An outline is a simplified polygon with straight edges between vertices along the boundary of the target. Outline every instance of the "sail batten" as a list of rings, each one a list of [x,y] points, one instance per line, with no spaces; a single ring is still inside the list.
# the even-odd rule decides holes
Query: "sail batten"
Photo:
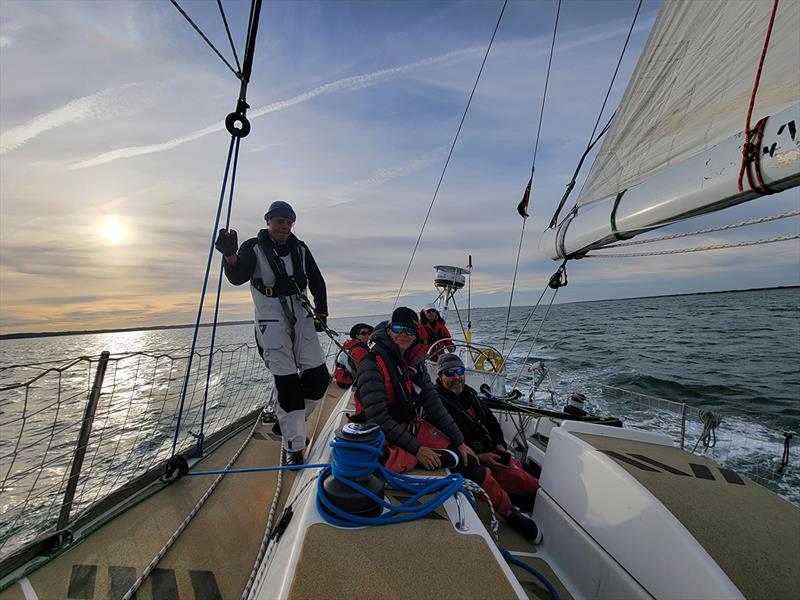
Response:
[[[580,208],[602,200],[640,183],[660,172],[706,151],[743,128],[755,76],[773,3],[764,1],[734,0],[707,2],[676,1],[664,3],[647,45],[630,81],[617,114],[583,186],[577,203]],[[756,100],[754,118],[772,115],[800,100],[800,43],[797,36],[800,23],[800,2],[783,0],[779,5]]]

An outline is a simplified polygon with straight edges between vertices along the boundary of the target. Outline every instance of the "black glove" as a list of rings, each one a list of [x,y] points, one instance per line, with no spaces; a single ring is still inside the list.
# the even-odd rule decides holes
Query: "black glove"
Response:
[[[238,236],[236,231],[232,229],[230,230],[220,229],[215,244],[215,248],[226,257],[236,254],[238,249]]]
[[[325,331],[325,327],[327,323],[327,319],[328,315],[324,313],[317,313],[317,317],[314,320],[315,329],[317,332],[321,332]]]

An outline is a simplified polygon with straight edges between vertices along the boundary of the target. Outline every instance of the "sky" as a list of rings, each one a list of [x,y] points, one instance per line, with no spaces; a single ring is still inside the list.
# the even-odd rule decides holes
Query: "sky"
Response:
[[[195,322],[230,138],[222,124],[235,107],[240,83],[167,0],[0,1],[0,333],[119,328]],[[276,198],[291,202],[298,214],[295,233],[308,244],[326,278],[331,316],[386,314],[391,310],[502,6],[502,2],[307,2],[264,2],[248,99],[252,132],[241,143],[231,221],[242,242],[264,227],[263,212]],[[506,9],[399,301],[415,308],[435,299],[433,264],[464,265],[473,256],[472,307],[508,304],[522,222],[515,210],[530,173],[556,7],[556,2],[510,0]],[[587,143],[636,8],[634,1],[563,1],[515,292],[514,305],[533,304],[558,265],[539,252],[538,242]],[[800,245],[795,241],[742,249],[634,259],[570,261],[568,286],[559,292],[559,302],[800,284]],[[800,209],[798,188],[692,221],[685,230]],[[609,101],[608,116],[619,101],[660,7],[657,1],[645,1]],[[185,0],[180,3],[230,62],[232,53],[215,0]],[[798,233],[797,218],[705,237],[703,244]],[[223,282],[221,320],[246,319],[253,315],[249,291]],[[222,0],[238,54],[242,58],[250,2]],[[215,291],[220,257],[215,253],[210,288]]]

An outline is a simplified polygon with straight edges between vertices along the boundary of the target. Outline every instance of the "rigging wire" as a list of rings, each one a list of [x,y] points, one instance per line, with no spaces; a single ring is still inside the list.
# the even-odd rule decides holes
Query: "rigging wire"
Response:
[[[600,122],[624,56],[642,5],[643,0],[639,0],[638,5],[621,52],[612,78],[592,132],[589,138],[589,143],[586,150],[581,158],[571,181],[567,184],[567,188],[554,214],[548,227],[549,230],[556,226],[560,212],[575,185],[577,176],[586,157],[596,143],[607,131],[616,113],[613,114],[601,132],[596,139],[594,139],[595,133]]]
[[[504,2],[477,76],[453,141],[428,209],[406,269],[396,296],[392,309],[393,311],[396,306],[405,283],[426,226],[453,153],[456,144],[478,84],[498,30],[505,10],[509,0],[504,0]]]
[[[732,248],[760,245],[796,239],[800,239],[800,234],[793,234],[773,238],[731,243],[718,244],[696,247],[681,249],[634,253],[602,254],[586,254],[582,258],[618,258],[639,257],[665,255],[688,253],[712,250]]]
[[[234,57],[237,67],[238,71],[241,72],[241,67],[231,33],[224,10],[222,4],[222,0],[217,0],[218,7],[224,24],[227,35]]]
[[[769,216],[726,225],[688,232],[670,234],[646,239],[621,242],[606,247],[610,249],[626,246],[638,245],[680,238],[709,233],[719,232],[746,226],[764,223],[800,215],[800,211],[791,211],[777,215]]]
[[[560,14],[561,0],[558,0],[557,10],[555,20],[547,69],[536,135],[532,163],[530,179],[526,191],[526,195],[530,195],[535,170],[535,166],[547,94],[558,24]],[[517,276],[526,223],[528,217],[526,212],[522,209],[521,213],[523,220],[515,263],[514,273],[511,288],[502,346],[501,355],[503,354],[507,335]]]
[[[241,79],[241,73],[232,67],[231,65],[203,32],[194,22],[178,3],[177,0],[170,0],[170,1],[208,45],[238,79]],[[226,30],[227,28],[227,22],[226,24]]]

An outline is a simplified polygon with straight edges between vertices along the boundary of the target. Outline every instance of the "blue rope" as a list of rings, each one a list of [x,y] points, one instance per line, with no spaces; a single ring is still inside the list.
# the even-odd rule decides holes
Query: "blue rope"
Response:
[[[200,433],[196,436],[197,440],[197,456],[203,456],[204,430],[204,426],[207,408],[208,392],[210,385],[211,374],[215,343],[215,339],[218,321],[218,317],[225,258],[220,255],[220,263],[214,312],[207,369],[200,428]],[[232,172],[230,182],[230,187],[225,226],[226,231],[230,228],[230,221],[234,192],[238,161],[239,149],[241,138],[234,135],[235,139],[235,146]]]
[[[540,580],[548,590],[553,600],[560,600],[560,597],[556,589],[543,574],[538,571],[526,563],[512,556],[508,550],[498,547],[501,554],[506,560],[506,561],[527,571]]]
[[[283,471],[296,471],[314,468],[323,468],[331,466],[326,463],[324,464],[308,464],[292,466],[261,467],[255,468],[230,469],[189,472],[185,475],[205,475],[228,474]]]
[[[176,427],[172,447],[172,455],[175,456],[176,452],[177,442],[181,424],[182,415],[193,361],[203,308],[214,251],[214,244],[216,237],[222,209],[234,145],[237,138],[233,135],[230,142],[223,180],[214,226],[211,239],[206,268],[193,336],[192,345],[185,376],[181,392],[181,398],[179,406]]]
[[[335,440],[330,443],[332,449],[332,464],[324,466],[317,484],[317,507],[320,514],[328,523],[343,527],[359,527],[367,525],[382,525],[412,521],[424,517],[438,508],[450,497],[458,493],[464,494],[472,505],[473,499],[463,486],[463,477],[457,473],[437,478],[419,478],[398,474],[380,465],[379,460],[383,453],[384,435],[381,431],[373,445]],[[381,515],[370,517],[350,514],[336,507],[328,498],[323,487],[324,480],[331,475],[348,487],[359,492],[386,510]],[[393,505],[353,480],[366,477],[375,472],[382,476],[388,487],[410,493],[411,497],[399,505]],[[423,496],[433,496],[426,501],[420,502]]]

